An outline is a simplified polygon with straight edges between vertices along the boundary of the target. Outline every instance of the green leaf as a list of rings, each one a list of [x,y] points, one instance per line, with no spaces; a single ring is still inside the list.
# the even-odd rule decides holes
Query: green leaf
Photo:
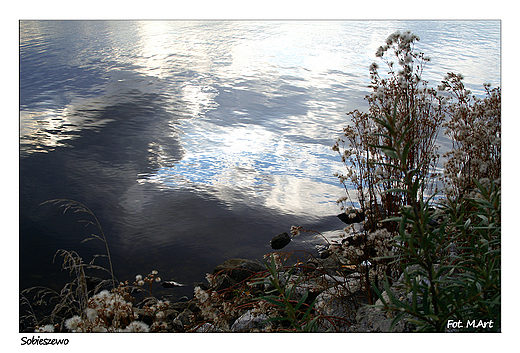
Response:
[[[401,321],[401,319],[405,313],[406,312],[401,312],[393,319],[389,328],[389,331],[392,332],[395,326],[400,319]]]
[[[293,284],[289,284],[288,286],[287,284],[285,290],[283,294],[284,294],[285,298],[291,298],[294,290],[294,286]]]
[[[309,291],[305,291],[302,296],[298,302],[295,307],[295,310],[298,310],[307,298],[309,293],[307,292]]]
[[[406,234],[405,233],[405,229],[407,221],[407,218],[405,217],[401,217],[401,221],[399,227],[399,233],[402,235]]]
[[[382,302],[385,307],[389,307],[388,303],[386,301],[383,297],[381,293],[375,284],[376,283],[372,283],[372,286],[375,292],[378,297]],[[387,281],[386,277],[385,279],[385,283]]]
[[[412,290],[412,308],[413,312],[417,312],[417,283],[416,278],[413,279]]]
[[[391,218],[386,218],[380,221],[383,222],[390,222],[401,221],[402,219],[402,217],[389,217]]]
[[[260,298],[270,303],[281,307],[285,307],[285,304],[278,298],[280,297],[272,296],[261,296]]]
[[[272,285],[272,282],[266,278],[262,278],[255,281],[250,282],[251,285]]]
[[[428,291],[424,291],[422,300],[423,308],[423,312],[425,315],[429,315],[430,313],[430,304],[428,296]]]
[[[403,164],[404,165],[406,165],[406,160],[408,159],[408,155],[411,148],[414,145],[413,141],[408,141],[405,145],[402,152],[402,156],[401,161]]]
[[[305,326],[303,327],[303,331],[306,332],[315,332],[317,329],[317,324],[316,324],[318,317],[316,317],[311,320],[312,321],[307,322]]]
[[[391,140],[391,137],[388,135],[381,133],[371,133],[370,136],[377,136],[386,138],[390,140]]]
[[[392,137],[396,135],[396,133],[393,127],[389,122],[382,119],[379,119],[374,117],[373,120],[378,124],[386,128]]]

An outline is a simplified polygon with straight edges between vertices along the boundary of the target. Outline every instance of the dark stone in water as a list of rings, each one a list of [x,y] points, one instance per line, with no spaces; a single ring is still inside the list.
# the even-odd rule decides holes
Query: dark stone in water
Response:
[[[208,282],[199,282],[199,283],[194,285],[194,287],[199,287],[203,290],[205,291],[209,289],[209,287],[207,283]]]
[[[165,288],[183,287],[187,285],[185,285],[174,281],[164,281],[160,284]]]
[[[354,210],[348,214],[344,213],[342,213],[336,216],[341,220],[341,221],[347,224],[359,223],[363,221],[365,218],[364,212],[361,210]]]
[[[284,233],[279,234],[272,239],[270,243],[272,249],[281,249],[283,248],[291,242],[291,239],[288,233],[284,232]]]

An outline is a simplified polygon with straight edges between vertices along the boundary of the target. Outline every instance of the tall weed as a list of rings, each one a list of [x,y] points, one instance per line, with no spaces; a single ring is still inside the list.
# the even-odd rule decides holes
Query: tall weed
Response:
[[[404,187],[385,191],[389,193],[396,192],[407,194],[410,204],[401,207],[399,216],[383,220],[386,222],[399,221],[398,235],[393,240],[394,246],[400,249],[400,257],[393,257],[402,267],[407,296],[403,299],[394,297],[387,278],[384,283],[387,299],[374,287],[386,310],[397,313],[394,319],[393,324],[403,317],[416,325],[418,331],[430,331],[443,332],[450,329],[449,320],[465,323],[475,320],[494,323],[485,330],[500,330],[500,237],[501,233],[500,210],[500,188],[492,181],[487,185],[483,185],[476,180],[472,180],[477,189],[472,191],[474,196],[456,200],[448,198],[438,204],[439,211],[432,211],[432,197],[425,197],[422,191],[426,176],[420,173],[420,169],[409,169],[407,161],[412,142],[404,143],[404,136],[413,123],[413,119],[401,126],[397,125],[396,112],[392,115],[386,114],[380,119],[374,119],[386,130],[387,144],[374,147],[393,158],[394,162],[386,166],[400,171],[404,177],[403,182]],[[484,330],[484,327],[477,327],[469,325],[468,330]]]
[[[388,245],[374,259],[386,264],[385,277],[382,287],[375,281],[373,286],[385,309],[395,314],[394,324],[403,317],[414,323],[419,331],[446,331],[448,320],[482,320],[496,323],[491,330],[500,330],[500,149],[501,127],[500,122],[501,90],[485,84],[486,98],[477,98],[465,89],[462,76],[449,73],[438,90],[428,88],[421,75],[429,58],[413,49],[418,37],[409,32],[396,32],[388,37],[386,44],[379,48],[376,54],[386,65],[389,74],[384,77],[379,73],[379,65],[373,64],[370,68],[372,93],[366,97],[369,105],[368,113],[356,111],[348,113],[351,123],[333,147],[340,155],[348,171],[345,175],[337,174],[348,195],[338,200],[347,214],[356,215],[360,213],[348,209],[358,205],[365,218],[361,229],[363,240],[354,250],[367,256],[366,249],[369,240],[373,239],[378,228],[384,228],[394,236],[379,239]],[[446,153],[443,175],[437,166],[439,156],[436,140],[442,124],[453,142],[453,150]],[[406,288],[406,296],[397,298],[392,292],[391,286],[400,276]],[[483,329],[469,325],[468,330]],[[393,51],[393,58],[387,55]]]

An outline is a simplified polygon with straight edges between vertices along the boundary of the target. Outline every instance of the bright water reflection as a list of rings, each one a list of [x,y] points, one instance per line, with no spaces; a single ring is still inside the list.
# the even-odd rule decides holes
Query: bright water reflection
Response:
[[[344,193],[332,174],[343,169],[331,147],[347,122],[345,112],[366,107],[363,97],[368,93],[368,68],[377,49],[394,30],[411,30],[421,38],[417,48],[433,58],[424,75],[435,86],[449,70],[465,75],[468,88],[481,94],[483,82],[500,85],[500,23],[496,21],[292,21],[288,22],[172,21],[22,21],[20,25],[20,222],[21,255],[42,263],[66,242],[77,245],[70,238],[71,229],[57,229],[48,212],[36,206],[41,202],[58,197],[77,199],[88,205],[104,222],[115,248],[113,252],[124,264],[119,275],[129,278],[145,266],[167,269],[173,278],[186,281],[199,280],[211,265],[228,256],[256,258],[269,251],[268,240],[296,223],[328,232],[342,227],[334,215],[339,211],[335,200]],[[30,263],[22,263],[21,272],[37,278]],[[132,255],[132,265],[124,261]]]

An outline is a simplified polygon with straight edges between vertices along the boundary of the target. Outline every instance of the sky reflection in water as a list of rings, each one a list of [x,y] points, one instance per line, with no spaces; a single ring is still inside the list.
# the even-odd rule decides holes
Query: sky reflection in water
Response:
[[[368,67],[375,59],[375,51],[394,30],[410,29],[422,39],[416,47],[432,58],[424,77],[435,87],[449,70],[464,74],[469,89],[482,93],[482,82],[500,85],[500,23],[469,21],[257,21],[251,22],[209,21],[22,21],[20,27],[21,249],[37,248],[43,238],[38,232],[53,232],[43,216],[37,221],[33,215],[39,203],[57,197],[78,198],[104,218],[113,238],[122,247],[113,251],[123,259],[138,243],[148,261],[178,261],[167,267],[178,274],[200,265],[200,258],[230,255],[252,257],[269,250],[267,240],[295,222],[321,224],[325,232],[342,226],[333,216],[340,211],[335,201],[345,193],[333,174],[344,169],[331,147],[347,122],[345,113],[355,109],[366,110],[365,96],[369,82]],[[185,254],[182,260],[171,260],[171,252]],[[41,246],[56,247],[55,243],[48,242]]]
[[[219,42],[218,51],[206,44],[215,42],[215,34],[221,31],[207,31],[189,44],[204,52],[206,60],[197,60],[197,73],[206,79],[187,82],[182,89],[183,98],[195,119],[181,122],[182,141],[186,154],[180,163],[170,167],[163,167],[146,179],[172,187],[181,186],[212,185],[221,199],[226,200],[226,189],[233,188],[243,191],[245,200],[290,212],[315,212],[319,214],[333,213],[337,209],[333,201],[337,198],[337,180],[331,176],[340,166],[336,157],[330,150],[334,137],[338,136],[344,121],[344,113],[351,107],[358,107],[367,82],[367,76],[363,69],[382,40],[376,40],[382,33],[370,32],[370,40],[358,32],[363,23],[315,22],[311,23],[254,23],[255,31],[266,32],[265,38],[227,38],[229,42]],[[470,82],[485,75],[474,70],[486,65],[475,65],[475,48],[485,48],[488,43],[481,34],[466,47],[462,39],[450,44],[462,45],[467,50],[452,69],[462,66],[468,73]],[[153,57],[151,67],[164,67],[166,62],[158,63],[161,50],[151,49],[150,53],[160,53]],[[215,27],[224,27],[224,33],[244,33],[240,25],[231,32],[228,23],[218,23]],[[157,33],[157,27],[167,31],[167,26],[152,24],[151,33]],[[344,34],[350,25],[356,36]],[[433,51],[445,57],[448,49],[443,52]],[[441,36],[436,27],[433,32]],[[356,102],[347,107],[354,98]],[[166,43],[159,41],[159,47]],[[383,26],[388,23],[375,23]]]

